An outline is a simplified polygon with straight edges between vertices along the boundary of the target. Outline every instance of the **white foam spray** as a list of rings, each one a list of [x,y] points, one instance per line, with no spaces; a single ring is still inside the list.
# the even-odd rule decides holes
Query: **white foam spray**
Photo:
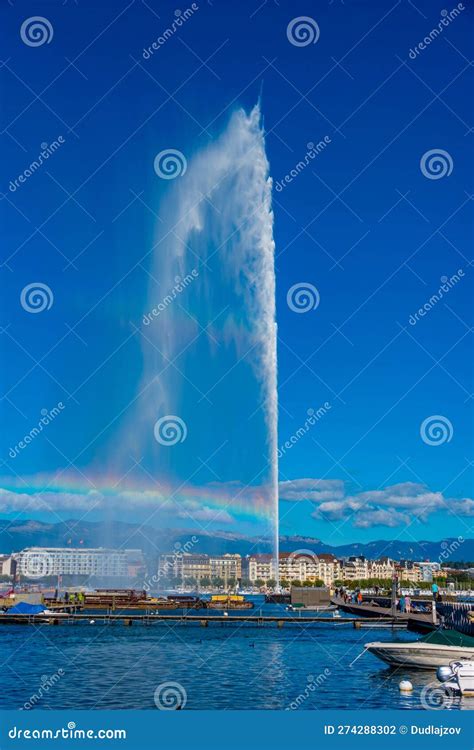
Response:
[[[257,385],[258,400],[253,407],[262,410],[265,428],[264,465],[261,476],[267,493],[275,557],[278,562],[277,374],[274,250],[271,184],[259,104],[248,114],[241,110],[235,111],[221,136],[189,158],[185,175],[175,178],[161,207],[153,262],[150,268],[151,282],[145,312],[154,309],[161,298],[195,270],[194,279],[165,306],[156,321],[153,316],[143,332],[143,375],[130,441],[121,447],[127,451],[135,447],[142,456],[147,454],[153,421],[161,414],[178,415],[187,419],[188,442],[193,435],[192,422],[199,409],[195,406],[190,419],[190,397],[182,397],[187,380],[203,388],[203,370],[231,352],[237,367],[242,361]],[[239,394],[234,391],[228,398],[239,399]],[[212,430],[209,417],[204,429]]]

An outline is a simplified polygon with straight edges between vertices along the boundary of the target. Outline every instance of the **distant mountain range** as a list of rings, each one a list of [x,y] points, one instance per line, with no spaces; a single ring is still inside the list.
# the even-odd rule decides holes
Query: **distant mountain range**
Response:
[[[227,532],[203,532],[199,529],[189,530],[160,530],[150,526],[114,521],[105,523],[72,520],[51,524],[32,520],[0,521],[0,553],[6,554],[19,551],[26,547],[36,546],[65,547],[119,547],[141,549],[149,560],[156,558],[158,554],[175,550],[178,545],[186,545],[193,537],[198,540],[192,544],[192,551],[210,554],[239,553],[243,555],[270,551],[270,543]],[[474,561],[474,539],[467,539],[460,543],[457,539],[448,538],[437,541],[425,541],[415,542],[379,540],[367,543],[354,543],[338,546],[332,546],[312,537],[300,536],[285,536],[280,539],[280,551],[310,550],[317,554],[330,553],[340,557],[360,555],[373,559],[383,555],[396,559],[427,560],[438,560],[444,551],[445,562]]]

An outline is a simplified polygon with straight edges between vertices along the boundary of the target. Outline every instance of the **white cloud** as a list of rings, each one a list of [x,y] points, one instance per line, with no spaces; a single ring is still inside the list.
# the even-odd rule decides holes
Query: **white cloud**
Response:
[[[342,499],[344,496],[344,482],[341,480],[332,480],[312,479],[307,478],[279,482],[279,494],[280,500],[294,501],[305,500],[310,500],[314,502],[325,501],[329,501],[333,499]]]
[[[408,524],[416,520],[426,522],[433,513],[442,512],[465,516],[474,516],[474,500],[470,498],[457,499],[446,497],[440,492],[433,492],[423,484],[411,482],[400,483],[378,490],[372,490],[351,494],[347,492],[343,481],[310,479],[309,478],[280,482],[280,499],[292,502],[309,501],[313,503],[315,508],[311,515],[316,518],[336,522],[351,519],[354,527],[365,528],[376,526],[394,527]]]
[[[411,520],[409,515],[390,510],[379,509],[379,510],[360,511],[356,516],[353,525],[357,528],[370,528],[374,526],[384,526],[393,528],[402,525],[409,525]]]

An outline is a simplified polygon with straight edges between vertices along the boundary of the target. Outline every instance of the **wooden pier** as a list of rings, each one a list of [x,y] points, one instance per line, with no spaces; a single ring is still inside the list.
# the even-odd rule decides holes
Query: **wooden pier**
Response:
[[[372,605],[368,603],[357,604],[351,603],[345,603],[341,600],[334,598],[333,603],[337,605],[340,610],[351,615],[359,615],[360,619],[370,619],[376,618],[384,621],[388,618],[395,623],[399,624],[405,623],[408,629],[423,633],[433,630],[436,626],[433,621],[431,612],[426,614],[414,612],[406,613],[397,612],[394,619],[391,608]]]
[[[305,616],[267,616],[255,614],[222,615],[186,614],[132,614],[114,611],[110,613],[105,612],[95,613],[52,613],[32,615],[8,614],[0,615],[0,625],[72,625],[86,622],[97,624],[147,625],[172,623],[189,624],[196,624],[202,627],[207,627],[212,624],[229,625],[240,625],[244,624],[257,627],[268,625],[275,625],[279,628],[290,626],[304,627],[315,624],[322,624],[340,627],[344,625],[360,628],[366,625],[384,627],[400,626],[399,618],[383,615],[376,619],[372,616],[366,617],[326,617],[309,615]]]

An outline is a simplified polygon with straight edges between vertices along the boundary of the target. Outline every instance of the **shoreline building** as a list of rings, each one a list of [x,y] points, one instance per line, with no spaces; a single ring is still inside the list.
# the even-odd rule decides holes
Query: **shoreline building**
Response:
[[[396,567],[401,581],[405,581],[414,583],[429,582],[433,580],[433,576],[441,578],[447,577],[447,572],[441,568],[441,563],[428,561],[419,562],[415,562],[408,560],[401,560]]]
[[[184,553],[177,552],[160,555],[158,563],[158,579],[176,579],[182,582],[190,581],[197,582],[200,586],[204,580],[211,582],[217,579],[224,581],[225,586],[229,582],[237,583],[242,577],[242,559],[240,555],[228,553],[220,556],[215,556],[198,553]]]
[[[52,576],[81,576],[135,578],[139,573],[145,570],[145,563],[143,552],[137,549],[127,549],[121,550],[102,548],[82,548],[29,547],[23,550],[15,555],[17,566],[17,572],[22,576],[36,578]]]
[[[341,563],[333,554],[323,553],[316,555],[311,550],[292,552],[280,552],[279,557],[279,575],[280,581],[293,581],[308,582],[320,580],[327,586],[332,585],[334,581],[341,577]],[[276,579],[273,556],[269,554],[254,554],[243,559],[243,577],[248,579],[251,583],[260,580],[265,582]]]
[[[0,575],[13,578],[15,574],[16,570],[16,563],[15,558],[11,555],[6,554],[2,554],[0,557]]]

